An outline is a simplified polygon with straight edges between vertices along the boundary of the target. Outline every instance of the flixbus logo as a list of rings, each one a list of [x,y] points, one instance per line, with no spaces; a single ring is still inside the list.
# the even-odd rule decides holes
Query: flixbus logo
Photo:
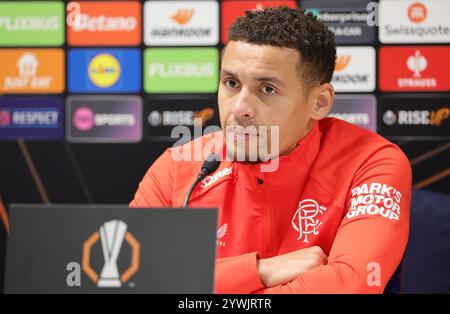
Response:
[[[218,83],[218,74],[219,56],[216,48],[148,48],[144,54],[144,90],[148,93],[213,93],[217,91]]]
[[[0,1],[0,46],[61,46],[64,42],[64,5],[63,1]]]

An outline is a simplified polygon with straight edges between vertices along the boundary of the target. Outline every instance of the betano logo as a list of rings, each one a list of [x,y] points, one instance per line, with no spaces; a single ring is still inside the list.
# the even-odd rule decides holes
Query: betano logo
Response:
[[[90,279],[93,282],[99,287],[105,287],[116,288],[120,287],[125,283],[139,270],[140,264],[140,244],[132,234],[127,230],[128,226],[125,222],[118,220],[112,220],[105,223],[101,226],[99,231],[94,232],[83,244],[82,269]],[[101,242],[104,260],[104,265],[99,276],[97,272],[91,267],[91,257],[93,247],[100,239]],[[131,257],[130,266],[120,275],[117,264],[123,243],[126,242],[131,248]]]
[[[195,12],[195,10],[193,9],[181,9],[177,10],[176,14],[172,15],[171,18],[173,20],[177,23],[181,25],[184,25],[188,23],[192,18]]]
[[[81,1],[83,2],[70,2],[67,7],[68,41],[70,45],[82,46],[87,45],[91,46],[120,45],[128,46],[141,44],[141,4],[133,1],[119,1],[121,2],[106,1],[102,3]]]
[[[91,61],[88,67],[88,71],[89,77],[92,83],[98,87],[107,88],[112,86],[119,80],[121,73],[121,69],[119,61],[112,55],[107,53],[103,53],[95,56]]]
[[[410,5],[408,9],[408,16],[410,20],[414,23],[420,23],[422,22],[426,19],[427,15],[427,9],[425,5],[419,2]]]

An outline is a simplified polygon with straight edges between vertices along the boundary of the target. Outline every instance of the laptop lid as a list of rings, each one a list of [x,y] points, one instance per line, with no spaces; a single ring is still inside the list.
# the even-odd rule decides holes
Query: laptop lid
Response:
[[[147,209],[113,205],[27,205],[15,204],[10,206],[10,232],[7,244],[7,254],[5,280],[5,293],[212,293],[214,276],[217,209],[173,208],[155,208]]]

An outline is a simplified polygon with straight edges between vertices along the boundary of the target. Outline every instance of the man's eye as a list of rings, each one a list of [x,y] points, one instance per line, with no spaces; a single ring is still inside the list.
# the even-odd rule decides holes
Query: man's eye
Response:
[[[227,87],[234,88],[238,85],[237,84],[236,81],[231,80],[227,80],[225,83]]]
[[[269,86],[264,86],[263,88],[263,92],[266,94],[273,94],[275,93],[275,89]]]

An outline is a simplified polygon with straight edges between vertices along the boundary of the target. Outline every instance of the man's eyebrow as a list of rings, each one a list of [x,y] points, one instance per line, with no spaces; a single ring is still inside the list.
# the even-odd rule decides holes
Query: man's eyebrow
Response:
[[[237,77],[237,75],[230,71],[225,69],[223,69],[220,71],[220,75],[223,76],[225,75],[233,77]]]
[[[254,80],[262,82],[271,82],[278,85],[285,86],[287,85],[281,80],[276,77],[270,76],[266,76],[268,77],[259,77],[254,79]],[[220,73],[221,76],[229,76],[237,78],[237,75],[234,73],[228,70],[224,69],[222,69]]]
[[[276,77],[258,77],[260,78],[255,78],[256,81],[269,82],[270,82],[274,83],[278,85],[285,86],[285,83],[281,80]]]

